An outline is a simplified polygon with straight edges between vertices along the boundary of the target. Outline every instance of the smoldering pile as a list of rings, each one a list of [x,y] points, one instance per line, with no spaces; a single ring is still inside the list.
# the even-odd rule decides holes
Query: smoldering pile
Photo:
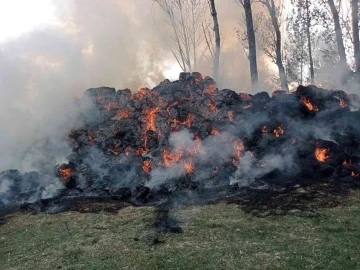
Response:
[[[155,204],[176,198],[180,203],[201,202],[215,198],[220,199],[241,192],[306,185],[313,183],[334,184],[340,187],[358,186],[360,182],[360,97],[338,90],[329,91],[312,86],[306,87],[300,86],[295,92],[275,91],[271,97],[266,91],[253,95],[235,92],[228,89],[218,90],[213,80],[198,73],[181,73],[178,81],[172,82],[166,80],[153,89],[142,88],[133,94],[129,89],[119,90],[104,87],[87,90],[80,102],[93,104],[81,114],[85,126],[69,132],[68,138],[73,150],[66,164],[56,165],[53,174],[38,172],[21,174],[14,169],[0,173],[0,208],[4,214],[9,207],[34,204],[44,207],[50,205],[63,206],[77,198],[87,198],[129,201],[136,204]]]

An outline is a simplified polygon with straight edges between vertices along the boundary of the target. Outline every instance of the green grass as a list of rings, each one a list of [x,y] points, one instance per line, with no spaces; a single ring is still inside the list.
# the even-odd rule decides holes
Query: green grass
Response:
[[[137,208],[129,207],[119,210],[117,214],[102,213],[98,214],[83,214],[72,212],[53,215],[32,215],[19,213],[8,217],[5,225],[0,226],[0,269],[7,269],[171,269],[360,269],[360,204],[359,193],[355,193],[340,206],[332,209],[321,210],[320,217],[306,218],[293,215],[283,216],[271,216],[260,218],[243,212],[238,205],[223,203],[198,207],[188,207],[180,209],[176,212],[177,218],[182,221],[183,234],[175,234],[157,235],[152,226],[155,218],[155,209],[150,207]],[[154,238],[161,240],[162,244],[154,244]]]

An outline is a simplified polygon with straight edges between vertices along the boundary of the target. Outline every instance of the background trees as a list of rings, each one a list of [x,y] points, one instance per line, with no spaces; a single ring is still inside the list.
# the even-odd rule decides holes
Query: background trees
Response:
[[[250,73],[249,79],[254,90],[258,88],[260,72],[259,67],[266,66],[277,79],[271,85],[273,89],[278,88],[289,90],[289,85],[304,84],[318,84],[329,87],[336,87],[347,86],[354,77],[360,83],[360,52],[359,29],[359,1],[323,0],[237,0],[239,16],[243,20],[233,33],[226,33],[231,36],[236,34],[243,48],[243,52],[248,60]],[[213,75],[217,80],[221,71],[220,52],[223,44],[227,44],[221,37],[221,20],[227,16],[217,6],[222,4],[213,0],[154,0],[166,16],[165,20],[166,32],[168,36],[169,46],[178,63],[184,71],[192,71],[197,69],[200,60],[208,59],[211,63],[213,68]]]

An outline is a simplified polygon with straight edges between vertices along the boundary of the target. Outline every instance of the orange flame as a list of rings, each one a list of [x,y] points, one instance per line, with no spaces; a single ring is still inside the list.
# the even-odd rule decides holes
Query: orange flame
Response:
[[[142,99],[144,98],[147,92],[147,89],[146,88],[138,87],[138,89],[137,98],[141,100]]]
[[[233,163],[236,168],[239,164],[238,161],[242,155],[245,149],[243,143],[241,139],[237,139],[233,141],[234,152]]]
[[[149,131],[148,130],[152,131],[156,131],[156,113],[160,111],[160,108],[152,108],[145,111],[145,118],[144,123],[145,121],[146,125],[145,131]]]
[[[234,120],[233,111],[229,111],[228,113],[228,117],[231,122],[235,121]]]
[[[273,130],[273,133],[277,138],[284,134],[284,130],[282,129],[282,125],[277,127]]]
[[[71,168],[65,168],[61,169],[60,167],[59,172],[60,174],[62,179],[66,180],[70,180],[69,179],[71,176],[72,171]]]
[[[359,177],[359,174],[353,171],[352,170],[351,176],[354,177]]]
[[[242,155],[242,154],[245,149],[243,143],[241,139],[237,139],[233,141],[233,146],[235,151],[234,156],[234,158],[239,159]]]
[[[184,161],[184,167],[186,171],[186,173],[190,174],[194,172],[195,171],[193,163],[193,161],[191,158],[188,162]]]
[[[144,162],[143,160],[143,164],[142,168],[144,172],[148,173],[151,169],[151,160],[145,160]]]
[[[185,125],[190,128],[192,123],[194,119],[194,115],[190,113],[189,113],[186,120],[182,122],[181,122],[176,119],[173,120],[174,124],[175,129],[176,128],[178,123],[184,125]]]
[[[351,165],[351,158],[349,161],[345,160],[344,160],[342,164],[343,166],[347,165]]]
[[[329,157],[329,149],[323,148],[316,148],[315,152],[315,156],[317,160],[324,163]]]
[[[111,102],[108,104],[104,106],[106,110],[109,110],[107,111],[114,109],[119,108],[116,102],[114,101],[112,102]]]
[[[318,111],[318,110],[317,106],[313,105],[310,100],[311,99],[303,96],[301,96],[300,101],[311,111]]]
[[[205,94],[207,94],[211,96],[215,96],[216,94],[216,89],[215,84],[209,84],[207,88],[205,88],[203,92],[203,96],[205,96]]]
[[[120,110],[118,111],[117,112],[116,117],[120,119],[122,118],[126,118],[127,119],[131,117],[131,113],[128,111],[124,110]]]
[[[175,154],[172,153],[166,149],[164,149],[163,152],[162,156],[164,165],[167,167],[171,167],[172,166],[182,158],[182,154],[183,153],[179,152]]]
[[[340,99],[339,103],[340,107],[345,108],[347,105],[345,101],[343,100],[345,99]]]
[[[146,150],[142,148],[138,148],[136,151],[136,155],[137,155],[141,156],[145,151]]]
[[[120,150],[115,149],[120,146],[120,143],[113,143],[110,147],[109,151],[113,153],[114,155],[118,156],[120,154]]]
[[[217,110],[216,106],[214,106],[216,105],[210,102],[208,105],[208,108],[209,106],[210,110],[215,111]]]

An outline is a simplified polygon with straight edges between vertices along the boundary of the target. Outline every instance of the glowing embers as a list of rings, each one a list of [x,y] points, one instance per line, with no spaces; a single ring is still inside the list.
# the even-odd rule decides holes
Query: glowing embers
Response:
[[[110,144],[109,150],[108,148],[109,152],[111,152],[113,155],[118,156],[120,154],[120,150],[118,149],[117,149],[120,145],[120,143],[118,142],[114,142],[111,146]]]
[[[166,149],[164,149],[162,155],[163,162],[164,166],[169,167],[171,167],[181,159],[183,155],[183,152],[181,151],[177,151],[176,153],[172,153]]]
[[[207,88],[205,88],[202,94],[204,96],[208,95],[212,97],[214,97],[216,94],[216,89],[215,84],[209,84]]]
[[[147,93],[148,89],[146,88],[138,87],[137,91],[138,90],[139,91],[135,94],[135,98],[140,100],[144,98]]]
[[[118,119],[122,119],[123,118],[127,119],[131,117],[131,112],[126,110],[118,110],[116,114],[116,118]]]
[[[343,166],[350,165],[352,164],[351,159],[349,160],[344,160],[342,164]]]
[[[262,129],[262,133],[268,133],[269,131],[270,130],[266,127],[268,126],[263,126]]]
[[[301,95],[300,100],[310,111],[318,111],[318,107],[312,104],[310,100],[311,99],[304,96],[302,96]]]
[[[144,172],[149,173],[151,169],[151,160],[145,160],[144,159],[142,168]]]
[[[272,132],[276,138],[278,138],[285,133],[282,127],[282,125],[275,127]],[[267,126],[263,126],[261,130],[263,134],[264,133],[271,133],[271,132]]]
[[[157,114],[160,110],[160,108],[151,108],[146,110],[145,111],[145,116],[143,120],[143,122],[145,122],[146,123],[145,132],[150,130],[151,131],[156,131],[156,112]]]
[[[181,122],[182,121],[180,121],[176,119],[173,120],[174,128],[176,128],[178,124],[184,125],[188,127],[189,128],[191,127],[192,123],[194,120],[194,115],[190,113],[189,113],[186,120]]]
[[[274,133],[275,137],[279,138],[281,134],[282,135],[284,134],[284,130],[282,129],[282,125],[281,125],[277,127],[273,130],[273,135]]]
[[[119,109],[119,105],[118,107],[117,102],[113,101],[114,102],[111,102],[103,107],[105,108],[105,109],[109,111],[110,110],[115,109]]]
[[[359,173],[357,173],[353,171],[351,173],[352,178],[353,177],[354,177],[358,178],[360,176]]]
[[[71,168],[59,168],[59,174],[62,179],[66,181],[68,181],[70,179],[72,172]]]
[[[194,168],[193,160],[191,159],[187,160],[189,161],[184,161],[184,167],[187,174],[191,174],[194,173],[195,169]]]
[[[235,139],[233,142],[234,151],[233,160],[233,165],[237,167],[239,164],[239,162],[238,162],[242,155],[245,149],[245,148],[241,139]]]
[[[216,111],[217,109],[214,103],[213,102],[209,102],[208,105],[209,109],[212,111]]]
[[[347,105],[345,101],[345,100],[340,98],[339,102],[339,106],[342,108],[348,107],[347,106]]]
[[[316,159],[320,162],[325,163],[326,161],[329,157],[329,153],[330,149],[326,148],[316,148],[314,154]]]

